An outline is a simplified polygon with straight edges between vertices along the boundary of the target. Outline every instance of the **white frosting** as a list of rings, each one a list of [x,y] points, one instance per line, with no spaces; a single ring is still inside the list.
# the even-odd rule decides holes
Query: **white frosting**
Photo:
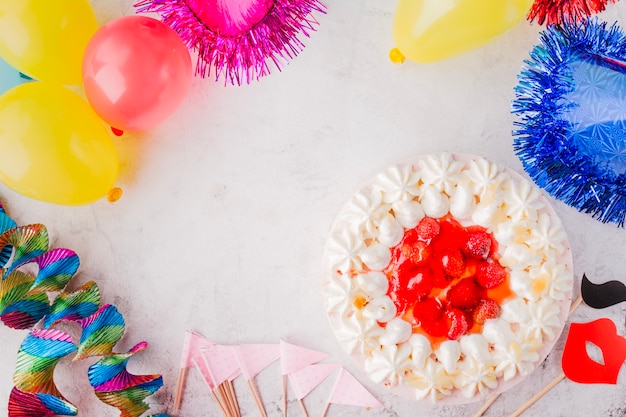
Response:
[[[346,273],[352,269],[359,270],[363,267],[359,255],[365,247],[363,240],[358,237],[347,229],[341,231],[331,236],[328,241],[326,248],[326,254],[331,270]]]
[[[385,296],[381,296],[374,299],[365,305],[363,309],[363,316],[380,322],[387,322],[391,320],[395,317],[397,313],[397,309],[394,303],[389,297]]]
[[[380,243],[388,247],[392,247],[398,244],[401,240],[404,234],[404,228],[402,224],[390,213],[386,213],[382,218],[378,224],[378,233],[377,238]]]
[[[394,217],[404,228],[409,229],[414,228],[425,215],[423,210],[421,204],[413,200],[400,200],[393,203],[391,207],[394,212]]]
[[[338,339],[349,353],[362,356],[366,373],[375,381],[390,387],[400,385],[412,391],[416,399],[442,400],[457,392],[466,397],[487,395],[498,386],[498,380],[507,381],[530,374],[540,359],[540,349],[546,343],[554,342],[563,325],[566,308],[563,303],[572,291],[572,267],[561,260],[569,249],[565,233],[560,222],[550,210],[538,190],[525,180],[512,175],[485,159],[457,160],[448,153],[425,156],[418,164],[393,166],[376,177],[373,184],[357,193],[339,215],[341,228],[334,228],[325,250],[329,278],[324,288],[326,307]],[[499,262],[509,273],[509,287],[516,296],[502,303],[499,317],[485,321],[481,333],[469,334],[433,345],[426,336],[413,332],[412,324],[397,316],[396,305],[387,294],[389,282],[385,271],[391,258],[391,249],[402,240],[405,230],[414,228],[424,216],[439,218],[449,213],[464,225],[476,224],[488,228],[498,243]]]
[[[382,296],[386,294],[389,284],[387,277],[381,272],[373,271],[371,272],[363,273],[356,276],[354,279],[355,286],[359,288],[367,294],[371,298]]]
[[[457,362],[459,361],[461,354],[461,348],[459,342],[455,340],[449,340],[441,343],[435,353],[438,360],[443,364],[444,368],[449,375],[455,373],[457,366]]]
[[[450,154],[446,153],[430,155],[420,161],[421,174],[424,183],[433,187],[439,191],[451,195],[453,189],[458,183],[463,166],[463,162],[454,160]]]
[[[376,243],[371,245],[364,248],[360,254],[360,258],[367,268],[371,270],[381,270],[385,268],[389,263],[391,259],[391,253],[389,247],[386,246],[380,243]]]
[[[386,324],[383,334],[379,337],[380,344],[385,345],[393,345],[407,341],[410,337],[412,333],[412,328],[411,324],[404,320],[400,318],[394,318]]]
[[[425,186],[423,194],[421,198],[421,204],[425,214],[430,217],[437,218],[442,217],[449,212],[450,202],[448,196],[432,186]]]
[[[410,165],[404,166],[395,166],[390,168],[378,175],[377,180],[373,189],[379,189],[382,193],[383,202],[392,203],[401,200],[410,200],[420,194],[420,187],[419,185],[420,175],[412,169]]]
[[[476,208],[476,198],[469,185],[465,183],[460,183],[455,189],[450,199],[450,214],[460,220],[471,218]]]
[[[426,361],[430,356],[432,352],[431,342],[424,335],[418,334],[413,334],[409,340],[409,344],[412,348],[411,358],[413,363],[416,367],[420,368],[424,367]]]

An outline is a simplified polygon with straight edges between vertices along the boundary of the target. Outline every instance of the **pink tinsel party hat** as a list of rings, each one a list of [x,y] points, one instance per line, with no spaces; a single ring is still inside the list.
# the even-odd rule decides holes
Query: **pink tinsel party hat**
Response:
[[[191,50],[197,52],[198,58],[195,72],[203,77],[210,75],[213,70],[216,81],[221,75],[232,84],[248,83],[270,73],[270,61],[279,71],[288,60],[294,58],[304,47],[303,42],[297,37],[301,34],[308,37],[318,23],[311,13],[316,12],[325,13],[325,6],[317,0],[142,0],[135,4],[139,13],[157,12],[161,16],[162,20],[176,31]]]

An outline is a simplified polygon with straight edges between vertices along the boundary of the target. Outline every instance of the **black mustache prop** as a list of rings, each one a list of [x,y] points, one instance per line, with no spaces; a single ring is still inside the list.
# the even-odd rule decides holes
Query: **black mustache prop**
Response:
[[[614,280],[599,284],[593,284],[583,273],[581,288],[581,294],[584,302],[592,308],[601,309],[612,306],[621,302],[626,301],[626,285],[619,281]]]

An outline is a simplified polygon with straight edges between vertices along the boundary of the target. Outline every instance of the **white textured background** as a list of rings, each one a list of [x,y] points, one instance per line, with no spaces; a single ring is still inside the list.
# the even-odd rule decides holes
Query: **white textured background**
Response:
[[[123,164],[118,183],[125,195],[115,204],[102,201],[83,207],[61,207],[29,200],[0,185],[0,198],[17,224],[44,223],[48,228],[53,246],[71,248],[81,256],[81,267],[71,286],[95,279],[106,303],[116,304],[126,319],[128,331],[116,349],[122,351],[145,339],[150,348],[132,359],[128,368],[135,373],[163,373],[166,386],[149,399],[154,413],[171,411],[184,332],[192,328],[218,343],[278,342],[279,338],[331,354],[331,361],[340,361],[386,405],[383,410],[331,405],[328,416],[471,416],[481,404],[440,407],[400,399],[367,381],[339,349],[325,317],[320,286],[322,248],[335,213],[363,181],[387,166],[412,155],[443,150],[479,154],[526,175],[512,149],[510,105],[517,75],[541,28],[524,22],[482,49],[440,63],[392,65],[389,58],[394,0],[344,0],[330,3],[327,15],[317,16],[321,24],[304,51],[284,69],[248,86],[234,87],[195,77],[190,94],[175,114],[153,130],[115,139]],[[575,260],[575,296],[583,272],[598,283],[613,279],[626,281],[625,230],[598,222],[550,198],[565,225]],[[626,416],[626,372],[623,365],[618,385],[581,385],[565,380],[527,411],[528,416]],[[76,364],[64,360],[57,369],[56,380],[62,392],[79,407],[81,416],[117,416],[119,412],[98,402],[85,379],[89,360]],[[508,416],[559,373],[563,337],[545,363],[520,385],[500,397],[485,416]],[[0,404],[7,404],[16,354],[25,333],[0,327]],[[191,371],[180,416],[216,416],[220,412],[198,375]],[[258,384],[270,416],[282,416],[279,369],[274,365],[258,377]],[[584,323],[600,317],[610,317],[625,335],[626,304],[602,310],[581,306],[571,320]],[[133,0],[91,0],[100,23],[134,13]],[[311,416],[320,415],[331,385],[326,382],[304,400]],[[243,416],[258,416],[258,411],[244,384],[237,383]],[[600,18],[626,24],[626,4],[619,2]],[[290,401],[289,416],[303,415],[296,403]]]

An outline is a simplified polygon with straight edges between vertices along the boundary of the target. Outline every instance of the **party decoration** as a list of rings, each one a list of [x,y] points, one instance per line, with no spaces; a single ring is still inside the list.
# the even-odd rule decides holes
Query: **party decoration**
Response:
[[[58,415],[67,416],[74,416],[78,414],[78,409],[72,404],[60,398],[49,394],[35,393],[29,393],[21,391],[14,387],[10,394],[8,408],[9,415],[15,417],[53,417]]]
[[[111,21],[100,28],[89,42],[83,60],[83,83],[86,96],[93,109],[105,121],[115,128],[125,130],[145,130],[155,126],[175,111],[186,95],[190,87],[192,74],[191,61],[188,50],[176,32],[159,20],[143,16],[126,16]]]
[[[356,380],[356,378],[342,367],[333,387],[329,398],[321,417],[325,416],[331,404],[341,404],[362,407],[382,407],[383,405],[363,386]]]
[[[234,346],[235,355],[242,373],[247,380],[251,380],[263,370],[280,358],[280,344],[243,344]]]
[[[572,22],[581,21],[590,16],[604,11],[608,3],[614,3],[618,0],[535,0],[527,16],[528,21],[535,21],[542,26],[544,24],[549,25],[562,24],[565,22]]]
[[[28,329],[41,320],[50,311],[49,300],[46,293],[29,293],[35,280],[29,275],[20,271],[16,270],[9,273],[5,278],[0,280],[0,318],[5,325],[11,328],[18,329]]]
[[[205,367],[200,366],[201,373],[205,379],[208,371],[208,385],[213,389],[213,395],[226,417],[240,417],[240,412],[238,403],[236,399],[232,382],[235,378],[241,374],[234,352],[231,346],[221,345],[214,344],[204,348],[201,359],[204,363]]]
[[[281,365],[283,396],[283,413],[285,417],[287,413],[287,385],[288,375],[301,369],[309,365],[313,364],[329,357],[330,355],[326,353],[298,346],[281,340],[280,343]],[[300,402],[301,407],[304,406]]]
[[[62,397],[53,381],[53,373],[56,366],[61,359],[76,350],[75,346],[70,335],[54,329],[33,329],[25,339],[18,352],[16,370],[13,378],[16,388],[24,392],[49,394],[58,397]]]
[[[89,368],[88,373],[89,382],[94,388],[97,397],[103,402],[120,410],[122,417],[138,417],[150,408],[143,400],[154,393],[163,385],[162,377],[158,375],[132,375],[126,370],[126,366],[131,357],[147,347],[147,342],[141,342],[135,346],[127,353],[115,354],[104,357]]]
[[[81,83],[81,62],[87,43],[96,31],[98,26],[95,15],[88,0],[56,0],[52,2],[44,0],[22,0],[20,1],[5,1],[0,4],[0,54],[7,62],[20,71],[35,79],[67,85]]]
[[[606,308],[622,302],[626,300],[626,286],[624,283],[615,280],[606,282],[601,284],[594,284],[584,274],[582,279],[581,288],[581,294],[586,304],[593,308],[600,309]]]
[[[29,80],[28,76],[25,76],[11,66],[2,59],[0,57],[0,95],[2,94],[11,88],[21,84]]]
[[[626,79],[623,71],[626,58],[626,37],[616,23],[610,26],[593,19],[578,23],[568,23],[548,27],[540,34],[540,44],[533,49],[520,75],[511,111],[520,118],[515,123],[514,148],[526,171],[538,185],[555,197],[603,222],[613,222],[623,228],[626,211],[626,161],[624,157],[625,118],[619,113],[626,98],[622,94],[626,86]]]
[[[75,252],[64,248],[55,248],[33,259],[33,262],[37,264],[39,269],[32,291],[49,292],[61,291],[68,283],[71,278],[76,272],[80,264],[79,259]]]
[[[325,13],[325,6],[317,0],[248,0],[244,2],[233,0],[141,0],[135,5],[139,13],[157,12],[165,23],[172,27],[182,38],[190,49],[197,53],[196,73],[203,77],[213,75],[217,81],[222,76],[225,82],[240,85],[270,74],[270,62],[279,70],[291,59],[304,49],[304,44],[299,38],[300,34],[308,37],[318,23],[312,13]]]
[[[177,383],[177,388],[175,396],[173,410],[175,414],[179,412],[182,401],[182,393],[184,389],[186,379],[189,368],[195,366],[194,358],[201,359],[203,348],[214,344],[203,336],[194,331],[188,330],[185,334],[180,365],[179,368],[179,375]],[[208,370],[206,370],[207,376],[208,378]],[[200,368],[202,374],[203,368]],[[199,361],[203,363],[204,365],[204,361]]]
[[[326,364],[313,364],[305,367],[298,371],[289,374],[289,381],[295,393],[298,400],[302,399],[312,391],[328,377],[333,372],[341,366],[337,363],[330,363]]]
[[[50,328],[63,321],[79,321],[90,316],[98,311],[100,303],[100,294],[98,286],[95,282],[89,281],[77,290],[73,292],[62,292],[57,295],[50,308],[50,312],[44,318],[44,328]]]
[[[452,2],[443,2],[439,0],[399,0],[396,7],[393,23],[393,35],[399,55],[395,62],[400,62],[405,57],[418,63],[429,63],[443,60],[482,47],[523,20],[531,6],[533,0],[502,0],[495,2],[491,0],[463,0]]]
[[[64,87],[42,82],[32,82],[17,86],[0,97],[0,146],[3,151],[0,155],[0,181],[25,196],[52,203],[68,205],[77,205],[90,203],[104,196],[116,180],[118,169],[117,154],[105,128],[86,102],[77,95]]]
[[[280,344],[245,344],[233,346],[234,353],[240,368],[241,372],[245,378],[251,393],[256,403],[262,417],[266,417],[267,414],[259,393],[255,385],[253,380],[256,375],[280,358]]]
[[[113,348],[122,337],[125,330],[125,321],[115,306],[108,304],[101,307],[97,312],[90,316],[79,321],[82,329],[79,348],[74,360],[79,360],[90,357],[107,355],[111,353]]]
[[[48,235],[47,230],[44,225],[38,224],[14,228],[7,231],[0,235],[0,248],[13,247],[13,257],[9,266],[4,269],[4,274],[7,274],[32,261],[44,253],[48,248]]]
[[[33,327],[43,319],[44,328],[33,328],[24,340],[18,352],[16,370],[14,376],[15,387],[11,392],[8,408],[8,417],[76,415],[78,410],[61,395],[53,380],[54,369],[62,358],[77,351],[74,360],[95,356],[104,356],[88,370],[97,396],[106,403],[119,408],[125,417],[136,417],[148,409],[143,399],[154,392],[163,384],[160,375],[134,376],[125,371],[125,367],[131,356],[144,349],[148,344],[141,342],[127,354],[112,353],[113,346],[121,337],[124,331],[124,319],[114,306],[106,305],[99,309],[100,295],[97,285],[93,282],[88,282],[74,292],[65,291],[65,287],[76,272],[80,263],[77,255],[72,250],[60,248],[50,249],[47,229],[41,224],[18,226],[6,213],[0,203],[0,319],[10,327],[21,329]],[[53,327],[64,321],[78,322],[82,329],[78,348],[69,335]],[[48,292],[59,292],[51,306]],[[166,414],[156,414],[151,417],[166,417]]]
[[[597,383],[616,384],[620,369],[626,360],[626,339],[618,334],[615,324],[609,318],[603,318],[587,323],[575,323],[571,324],[562,359],[562,365],[564,373],[570,380],[581,383]],[[590,357],[587,351],[587,343],[591,343],[600,349],[602,353],[603,363],[598,362]]]

